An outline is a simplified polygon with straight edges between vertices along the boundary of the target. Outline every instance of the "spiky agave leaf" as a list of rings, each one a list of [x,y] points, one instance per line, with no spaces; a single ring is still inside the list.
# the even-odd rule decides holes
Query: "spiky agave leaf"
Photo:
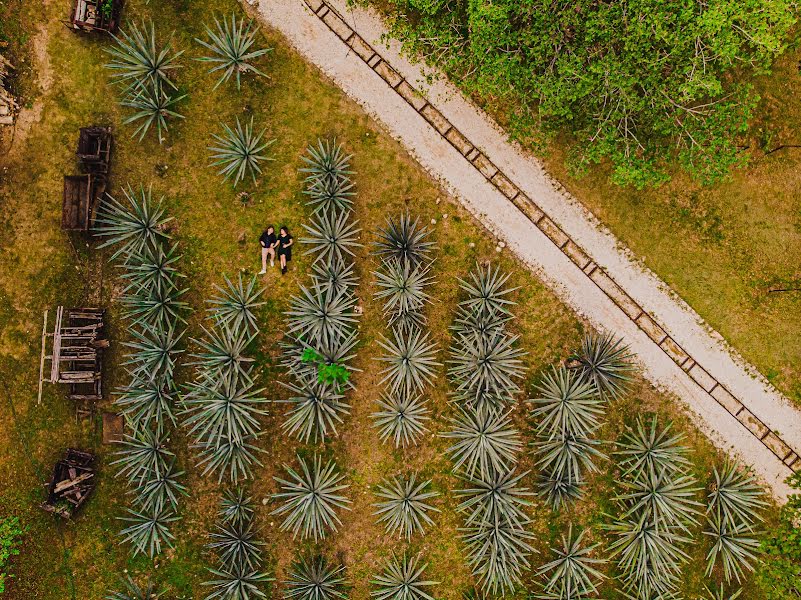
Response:
[[[299,385],[292,383],[280,383],[292,393],[289,399],[280,401],[289,403],[293,405],[287,418],[282,425],[282,430],[296,437],[302,442],[325,440],[327,436],[337,434],[336,425],[343,423],[343,416],[349,414],[350,405],[345,401],[344,395],[339,393],[331,384],[319,382],[316,377],[311,379],[300,380]]]
[[[707,514],[719,522],[734,526],[741,523],[749,528],[753,527],[754,522],[764,520],[758,511],[768,505],[763,499],[764,492],[753,476],[740,470],[738,464],[727,460],[720,471],[714,466],[714,484],[708,495],[708,509]]]
[[[336,293],[331,290],[309,289],[301,285],[301,296],[292,296],[290,308],[286,313],[289,318],[289,326],[290,332],[308,341],[311,346],[332,344],[348,335],[357,320],[354,308],[357,299],[347,291]]]
[[[467,479],[467,488],[457,490],[457,495],[465,499],[458,505],[457,510],[468,515],[464,524],[468,527],[480,524],[484,526],[490,525],[494,527],[502,522],[510,523],[519,528],[523,528],[529,520],[522,507],[532,505],[528,498],[533,494],[528,489],[519,485],[522,479],[528,472],[517,475],[512,470],[504,472],[498,472],[480,477]]]
[[[317,262],[312,265],[312,275],[316,288],[337,294],[354,289],[358,283],[358,278],[354,272],[354,264],[351,262],[346,263],[342,258],[331,262]]]
[[[723,586],[711,588],[707,587],[706,591],[708,596],[703,600],[737,600],[741,595],[743,591],[743,588],[738,588],[727,594]]]
[[[219,294],[205,301],[211,306],[207,309],[213,317],[221,326],[226,327],[235,332],[243,330],[250,334],[256,334],[259,330],[255,310],[266,303],[259,300],[266,288],[260,287],[256,276],[252,276],[246,283],[244,280],[240,272],[235,284],[227,275],[224,275],[225,286],[213,285]]]
[[[214,588],[203,600],[250,600],[254,598],[268,598],[261,588],[264,584],[274,580],[268,574],[255,570],[239,570],[231,571],[223,569],[207,569],[214,575],[219,578],[203,584]]]
[[[468,563],[483,592],[495,595],[503,595],[514,590],[516,586],[521,584],[523,572],[530,567],[529,556],[536,551],[529,542],[534,538],[532,533],[506,520],[497,524],[483,523],[462,529],[461,537],[465,540]]]
[[[170,531],[171,524],[181,519],[168,507],[162,507],[159,511],[155,508],[140,510],[127,509],[129,516],[119,518],[123,521],[131,524],[119,533],[126,541],[131,543],[134,557],[140,553],[145,554],[151,558],[161,553],[163,545],[173,548],[174,535]]]
[[[377,587],[371,593],[371,597],[381,600],[435,600],[425,589],[431,586],[438,585],[437,581],[424,580],[423,575],[428,565],[424,564],[420,565],[420,557],[410,557],[405,554],[400,560],[395,556],[388,562],[383,572],[375,576],[371,582]]]
[[[419,264],[412,266],[408,261],[388,260],[383,263],[381,269],[374,272],[377,289],[373,297],[384,301],[384,313],[389,318],[391,326],[396,323],[407,328],[413,326],[419,327],[425,324],[425,318],[422,312],[426,304],[431,302],[430,296],[424,289],[434,280],[429,275],[430,265]]]
[[[536,596],[544,600],[580,600],[598,593],[596,583],[606,577],[594,566],[604,564],[606,560],[592,557],[593,552],[601,543],[585,546],[581,543],[588,530],[583,530],[574,537],[572,523],[567,536],[562,535],[560,547],[550,548],[556,558],[537,569],[536,576],[546,578],[543,588],[543,594]]]
[[[250,521],[253,516],[254,510],[252,498],[248,496],[243,488],[239,487],[233,489],[229,489],[224,492],[219,512],[218,514],[223,524],[233,526],[237,526]]]
[[[234,187],[249,174],[255,184],[257,175],[262,173],[261,163],[274,160],[265,154],[264,150],[273,144],[276,140],[261,141],[267,129],[255,134],[253,128],[254,122],[252,116],[249,123],[243,126],[237,116],[235,129],[226,124],[222,124],[224,135],[211,134],[218,145],[207,147],[212,153],[212,161],[211,166],[220,166],[219,174],[224,175],[224,182],[234,176]]]
[[[509,402],[520,389],[516,381],[522,378],[525,372],[521,358],[526,353],[514,346],[519,336],[496,332],[486,336],[474,334],[458,334],[451,348],[448,373],[456,386],[457,392],[468,403],[476,408],[497,407]]]
[[[213,53],[213,55],[200,57],[195,60],[211,63],[215,65],[210,69],[210,73],[221,72],[221,76],[213,89],[230,79],[232,75],[236,76],[237,89],[240,89],[242,73],[251,72],[262,76],[266,75],[248,62],[266,54],[272,50],[271,48],[251,49],[255,43],[259,28],[252,29],[253,21],[241,19],[238,25],[235,13],[232,13],[230,23],[224,15],[222,25],[215,16],[216,32],[207,25],[203,24],[210,42],[196,38],[195,41]]]
[[[501,272],[500,266],[496,265],[494,269],[488,262],[485,266],[477,264],[475,270],[471,271],[469,281],[458,279],[460,287],[468,294],[468,298],[459,304],[476,313],[484,315],[493,314],[504,314],[509,315],[509,309],[516,303],[507,297],[518,288],[506,287],[510,274]]]
[[[286,515],[280,530],[292,530],[294,538],[299,535],[304,539],[311,537],[316,541],[324,539],[328,530],[336,531],[341,523],[335,509],[350,510],[348,506],[351,501],[338,493],[350,486],[340,483],[345,477],[338,472],[334,462],[330,461],[323,467],[321,456],[315,454],[310,464],[298,456],[301,469],[299,473],[287,465],[283,465],[291,480],[273,477],[281,486],[282,491],[273,495],[274,499],[282,501],[281,505],[270,514]]]
[[[495,473],[509,470],[517,461],[516,455],[522,446],[518,431],[511,426],[510,412],[467,409],[459,409],[458,415],[450,419],[452,429],[442,434],[442,437],[452,440],[453,444],[447,450],[454,463],[454,471],[461,469],[469,478],[477,474],[487,477]]]
[[[307,173],[306,182],[311,186],[318,182],[335,182],[348,179],[354,173],[350,169],[350,163],[351,155],[347,155],[342,144],[338,144],[336,138],[330,139],[319,138],[316,146],[310,145],[307,149],[307,155],[302,156],[302,160],[308,165],[298,170],[302,173]]]
[[[135,486],[141,485],[153,473],[164,473],[169,461],[174,455],[166,447],[161,433],[156,432],[145,425],[133,431],[133,435],[125,434],[119,444],[123,448],[114,455],[120,457],[110,463],[113,466],[119,466],[118,476],[125,476],[131,484]]]
[[[245,328],[233,329],[228,324],[215,327],[210,330],[201,326],[205,336],[199,339],[191,338],[192,342],[199,346],[199,351],[189,355],[196,360],[188,364],[198,365],[210,377],[214,379],[230,376],[238,377],[245,381],[249,379],[250,366],[254,361],[247,353],[248,348],[255,338],[255,334],[250,335]]]
[[[588,333],[583,338],[580,351],[570,357],[577,363],[575,368],[585,380],[590,381],[601,394],[609,398],[619,398],[625,391],[628,383],[631,379],[630,374],[635,368],[631,362],[632,355],[621,338],[616,338],[610,333],[597,334]]]
[[[635,429],[627,427],[627,431],[617,446],[621,449],[615,453],[618,458],[618,463],[627,477],[647,473],[653,471],[657,472],[680,473],[692,464],[686,456],[688,449],[680,444],[685,437],[682,433],[671,435],[672,422],[669,422],[660,432],[657,416],[653,415],[649,426],[646,426],[642,419],[638,417]]]
[[[179,66],[175,62],[184,51],[173,52],[169,41],[162,46],[157,43],[154,24],[151,20],[149,29],[143,21],[141,31],[135,23],[130,24],[129,32],[120,30],[120,36],[112,35],[116,44],[103,49],[112,56],[112,61],[104,66],[114,72],[112,77],[120,82],[128,84],[129,88],[139,83],[166,83],[175,88],[169,77],[170,72]]]
[[[126,421],[134,430],[144,427],[152,427],[159,436],[168,423],[176,424],[172,408],[174,403],[174,390],[166,386],[162,378],[156,379],[144,379],[134,375],[130,384],[121,390],[118,397],[114,399],[114,404],[124,414]]]
[[[127,257],[122,278],[130,282],[126,288],[126,292],[133,291],[143,288],[149,290],[157,289],[166,291],[177,287],[176,279],[184,276],[173,266],[182,257],[176,254],[178,244],[174,244],[165,250],[165,244],[152,245],[148,244],[132,253]]]
[[[321,213],[326,214],[338,213],[347,214],[352,210],[355,195],[354,186],[348,179],[339,178],[337,179],[320,179],[310,184],[304,192],[309,198],[306,204],[314,207],[314,214],[317,215]]]
[[[180,299],[188,289],[148,289],[142,288],[133,293],[124,294],[120,299],[123,309],[123,316],[132,320],[135,325],[145,329],[167,329],[171,323],[177,321],[184,322],[183,314],[188,308],[188,304]]]
[[[147,246],[154,247],[159,246],[170,237],[165,229],[172,217],[165,217],[161,199],[153,203],[150,187],[147,191],[141,186],[138,196],[132,187],[123,188],[123,193],[130,207],[118,201],[112,196],[105,193],[98,209],[94,224],[94,235],[107,238],[99,248],[120,245],[109,260],[114,260],[120,256],[126,257],[140,251]]]
[[[256,539],[256,532],[252,521],[235,524],[216,525],[216,530],[210,534],[210,540],[207,547],[215,552],[220,560],[224,570],[232,572],[249,572],[258,569],[262,564],[261,548],[264,544]]]
[[[534,405],[532,416],[539,420],[537,430],[540,437],[551,438],[564,435],[571,435],[579,437],[587,437],[598,428],[605,409],[604,402],[591,383],[586,381],[573,371],[560,366],[546,374],[536,390],[538,396],[528,401]]]
[[[324,556],[316,556],[311,558],[303,558],[293,564],[289,571],[288,577],[284,582],[284,588],[283,599],[288,600],[333,600],[340,599],[345,600],[347,596],[342,589],[345,580],[343,576],[344,566],[331,564]]]
[[[379,429],[379,436],[382,442],[392,439],[396,448],[405,447],[416,444],[420,437],[428,430],[425,426],[425,422],[429,420],[429,410],[421,396],[417,395],[387,394],[382,392],[382,396],[376,401],[380,410],[371,415],[374,420],[374,426]]]
[[[135,490],[135,496],[134,503],[147,511],[160,512],[165,509],[177,510],[180,496],[187,496],[187,489],[178,479],[184,475],[184,471],[178,471],[173,460],[166,468],[160,471],[151,471],[141,484]]]
[[[165,594],[165,590],[157,591],[157,587],[155,583],[149,580],[144,586],[141,586],[130,577],[130,575],[126,575],[124,579],[121,578],[121,583],[124,587],[124,591],[117,591],[109,593],[106,597],[106,600],[156,600]]]
[[[201,378],[190,386],[190,392],[185,396],[183,414],[187,416],[182,424],[189,429],[189,435],[195,438],[197,444],[217,448],[225,444],[241,442],[247,438],[257,436],[262,429],[257,417],[268,414],[260,407],[268,401],[260,395],[263,389],[255,389],[252,381],[234,376],[217,379],[201,373]]]
[[[713,540],[713,544],[706,556],[707,564],[706,575],[711,576],[717,564],[722,564],[725,582],[730,583],[734,578],[740,584],[745,576],[745,571],[754,571],[754,563],[758,561],[758,556],[760,541],[753,536],[753,531],[746,523],[740,522],[733,524],[729,523],[724,516],[714,514],[707,522],[708,529],[702,532]]]
[[[681,580],[681,566],[688,561],[688,556],[680,546],[691,541],[674,530],[657,527],[643,515],[636,519],[618,520],[607,528],[615,538],[609,547],[611,558],[616,560],[625,590],[636,597],[643,598],[657,597],[671,593]]]
[[[179,347],[184,331],[177,332],[176,323],[171,321],[165,328],[149,327],[129,329],[129,333],[133,336],[133,340],[123,341],[123,345],[131,350],[122,365],[132,367],[131,372],[133,377],[145,380],[156,380],[168,388],[172,388],[173,376],[175,364],[175,356],[183,352]]]
[[[385,524],[386,532],[391,535],[396,534],[410,540],[414,533],[424,534],[427,526],[433,525],[433,521],[428,513],[441,511],[431,505],[427,501],[440,495],[435,491],[426,491],[432,480],[418,482],[414,473],[407,478],[397,477],[385,479],[379,487],[376,496],[384,500],[372,505],[377,509],[373,514],[379,516],[378,522]]]
[[[615,499],[628,508],[621,518],[638,518],[642,515],[658,529],[672,529],[679,528],[688,533],[690,525],[697,525],[698,507],[703,505],[694,499],[700,490],[694,477],[690,475],[678,475],[663,470],[659,473],[652,471],[638,477],[617,482],[624,492]]]
[[[393,341],[382,336],[377,343],[387,352],[377,359],[389,365],[381,371],[382,378],[381,383],[388,383],[393,393],[403,397],[409,397],[419,392],[433,381],[436,367],[443,365],[436,361],[437,343],[429,340],[429,333],[418,330],[403,332],[393,329]]]
[[[133,109],[134,113],[123,122],[125,125],[141,121],[131,137],[139,136],[140,142],[151,128],[155,126],[159,143],[163,143],[165,138],[162,132],[168,132],[168,118],[178,118],[182,119],[185,117],[174,109],[178,102],[186,98],[187,94],[173,95],[167,91],[159,80],[155,80],[137,84],[120,103],[120,105]]]
[[[331,263],[337,260],[344,260],[346,255],[353,256],[355,248],[362,247],[358,240],[361,229],[356,227],[358,221],[349,222],[349,216],[347,212],[331,211],[314,216],[311,225],[302,224],[308,235],[299,239],[301,243],[310,246],[304,251],[304,255],[315,255],[315,262]]]
[[[202,441],[192,446],[200,450],[198,466],[203,467],[202,475],[217,473],[219,484],[227,476],[231,482],[236,484],[242,479],[249,479],[253,477],[252,471],[253,465],[264,466],[257,458],[257,453],[264,451],[253,443],[257,439],[257,435],[247,435],[239,439],[224,440],[215,442]]]
[[[401,214],[398,219],[388,218],[386,227],[380,229],[378,239],[374,244],[375,248],[374,253],[384,259],[393,259],[407,263],[413,266],[423,262],[430,262],[429,256],[435,246],[434,242],[428,239],[431,234],[429,230],[420,224],[419,216],[412,221],[410,214]]]

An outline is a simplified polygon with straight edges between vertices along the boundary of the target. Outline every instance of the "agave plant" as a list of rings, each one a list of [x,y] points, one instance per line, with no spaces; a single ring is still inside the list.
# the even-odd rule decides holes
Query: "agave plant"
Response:
[[[460,305],[457,309],[457,313],[454,322],[451,328],[455,333],[468,335],[475,334],[484,337],[493,336],[506,331],[506,324],[513,319],[513,315],[503,312],[486,312],[477,308],[472,308]]]
[[[322,556],[317,556],[309,559],[304,558],[294,563],[290,569],[288,579],[283,582],[285,587],[283,595],[285,600],[333,600],[337,599],[346,600],[347,596],[342,590],[345,581],[343,576],[344,566],[331,564]]]
[[[158,382],[167,388],[172,388],[175,357],[183,351],[178,348],[184,332],[177,332],[175,322],[170,322],[165,328],[158,328],[130,329],[129,333],[134,337],[132,341],[123,341],[123,345],[131,350],[123,364],[130,367],[132,377],[136,379],[153,380]]]
[[[714,481],[712,489],[708,495],[708,517],[720,523],[732,526],[742,524],[751,529],[755,521],[763,521],[759,511],[768,504],[761,498],[765,495],[753,476],[742,472],[736,463],[727,461],[720,472],[716,466],[713,471]]]
[[[238,488],[226,490],[223,495],[219,516],[223,524],[230,525],[235,527],[243,524],[249,522],[252,518],[254,511],[252,498],[248,496],[243,488]]]
[[[618,481],[618,485],[625,491],[617,499],[627,509],[622,518],[637,518],[642,515],[658,529],[681,529],[688,533],[690,525],[697,525],[698,507],[702,505],[694,499],[700,490],[697,486],[695,478],[690,475],[675,475],[664,470],[659,473],[652,471],[631,480]]]
[[[497,407],[508,402],[520,389],[516,381],[524,375],[525,371],[520,357],[525,353],[514,346],[518,336],[497,332],[486,337],[475,334],[458,334],[451,350],[450,368],[448,372],[459,393],[467,403],[477,408]]]
[[[134,377],[131,382],[113,402],[119,408],[126,420],[134,430],[144,427],[153,427],[159,436],[163,432],[167,422],[175,423],[172,407],[174,402],[173,391],[165,387],[161,380],[145,379]]]
[[[507,297],[518,288],[505,287],[510,275],[502,273],[498,265],[493,269],[491,264],[485,266],[477,265],[475,270],[471,272],[469,281],[459,279],[460,287],[468,294],[468,298],[460,304],[474,313],[483,315],[504,314],[508,315],[510,307],[516,303]]]
[[[216,530],[210,534],[210,541],[206,546],[217,554],[225,571],[232,572],[251,572],[259,568],[262,562],[261,548],[264,544],[256,539],[256,534],[252,521],[237,524],[217,525]]]
[[[228,327],[232,332],[244,331],[252,335],[259,331],[258,323],[255,310],[266,303],[258,300],[264,292],[266,288],[259,287],[257,277],[253,276],[245,283],[240,272],[236,283],[232,282],[226,274],[224,278],[225,286],[213,285],[219,294],[206,301],[210,306],[208,309],[217,323],[223,327]]]
[[[715,514],[708,521],[708,530],[702,532],[713,540],[713,544],[706,556],[707,562],[706,575],[711,576],[717,564],[722,563],[724,578],[727,583],[735,579],[741,584],[745,571],[753,571],[760,545],[760,541],[754,536],[750,527],[746,523],[740,522],[732,525],[726,518]]]
[[[723,586],[721,586],[714,589],[714,590],[707,587],[707,595],[704,600],[737,600],[741,595],[743,591],[743,588],[738,588],[730,593],[727,593]]]
[[[197,360],[189,364],[199,365],[210,378],[215,379],[230,377],[237,377],[245,381],[249,380],[250,365],[255,361],[247,355],[247,349],[255,338],[255,334],[249,335],[245,328],[233,329],[227,324],[213,328],[209,330],[201,326],[205,336],[199,339],[192,338],[193,342],[199,346],[199,351],[189,355]]]
[[[377,588],[371,592],[371,597],[381,600],[435,600],[425,589],[435,585],[439,582],[422,579],[428,564],[419,565],[419,557],[408,557],[405,553],[400,560],[395,556],[388,562],[383,572],[375,577],[372,582]]]
[[[249,479],[253,477],[252,470],[254,465],[263,466],[257,457],[257,453],[264,451],[253,444],[258,435],[245,435],[240,439],[235,439],[213,442],[203,441],[196,443],[193,447],[200,449],[199,466],[203,467],[202,475],[218,473],[218,482],[222,482],[227,474],[231,482],[236,483],[243,479]]]
[[[299,239],[301,243],[310,246],[304,251],[304,255],[315,254],[315,262],[332,263],[338,260],[344,260],[346,255],[353,256],[355,248],[362,247],[358,241],[360,229],[356,227],[359,221],[349,222],[348,212],[337,212],[331,211],[315,215],[311,225],[302,224],[308,235]]]
[[[164,595],[165,591],[158,591],[155,583],[149,580],[143,587],[136,583],[128,574],[125,579],[121,579],[121,582],[124,587],[124,591],[117,591],[109,593],[106,597],[106,600],[156,600]]]
[[[147,427],[143,426],[134,431],[132,435],[126,434],[119,443],[122,449],[114,454],[119,457],[110,463],[113,467],[118,464],[119,468],[117,475],[126,477],[131,484],[137,486],[141,484],[154,473],[158,474],[166,471],[168,462],[174,455],[166,448],[161,434]]]
[[[318,342],[313,345],[305,342],[302,337],[286,336],[285,341],[279,342],[285,352],[282,364],[287,367],[298,380],[320,380],[320,367],[335,365],[346,366],[355,356],[353,350],[358,342],[357,331],[350,331],[337,338],[323,342]],[[315,360],[309,360],[309,354],[312,354]],[[348,386],[353,387],[352,383],[348,380]],[[348,369],[354,370],[353,366]]]
[[[165,89],[163,84],[157,80],[138,83],[119,104],[132,109],[135,112],[122,123],[127,124],[140,122],[132,137],[139,135],[140,142],[154,125],[160,145],[166,139],[164,133],[168,132],[168,118],[175,118],[184,119],[182,115],[175,110],[175,106],[186,97],[186,94],[173,95]]]
[[[119,533],[124,537],[124,542],[131,542],[134,557],[140,553],[145,554],[151,558],[161,553],[163,544],[171,548],[175,539],[169,528],[172,523],[181,519],[168,507],[162,507],[161,510],[152,509],[138,510],[127,509],[129,516],[119,518],[131,524]]]
[[[357,321],[354,309],[356,298],[347,291],[336,293],[334,291],[317,289],[312,291],[301,285],[301,296],[292,296],[290,308],[286,313],[290,319],[289,324],[290,332],[309,341],[311,346],[326,345],[331,345],[350,334],[349,330]]]
[[[596,583],[606,577],[595,567],[606,562],[604,559],[592,558],[593,551],[601,544],[598,543],[588,546],[581,544],[588,530],[581,531],[574,538],[572,523],[567,536],[562,535],[561,546],[550,549],[555,554],[555,558],[538,569],[536,575],[546,580],[543,586],[543,594],[536,597],[546,600],[564,600],[571,599],[580,600],[597,594],[597,587]]]
[[[112,61],[104,66],[114,72],[113,77],[118,80],[132,87],[138,84],[165,83],[175,88],[174,84],[170,81],[169,73],[180,66],[175,62],[183,51],[173,53],[169,41],[163,47],[157,43],[154,25],[151,20],[149,29],[143,22],[141,30],[134,23],[130,27],[130,32],[120,31],[120,37],[112,35],[116,44],[103,49],[112,56]]]
[[[416,330],[406,333],[401,332],[395,329],[393,341],[383,337],[377,342],[387,353],[377,359],[389,365],[380,372],[383,376],[381,383],[389,383],[392,392],[402,397],[409,397],[421,391],[424,387],[432,382],[435,375],[435,368],[442,365],[436,361],[437,346],[435,342],[429,340],[429,333]]]
[[[184,413],[186,417],[183,424],[189,428],[189,434],[195,437],[198,444],[209,444],[215,448],[236,442],[241,442],[245,439],[259,434],[261,427],[257,417],[267,413],[261,406],[268,401],[259,395],[263,389],[255,389],[251,380],[233,376],[229,376],[219,380],[202,373],[200,379],[192,384],[189,392],[184,399]]]
[[[382,442],[392,439],[396,448],[406,447],[416,444],[420,437],[428,430],[425,426],[425,422],[431,418],[427,415],[430,411],[420,395],[383,394],[377,401],[380,410],[372,414],[375,427],[379,429],[379,436]]]
[[[307,173],[306,180],[310,187],[320,182],[336,182],[348,179],[354,173],[350,169],[350,160],[352,156],[346,154],[343,145],[337,143],[336,138],[330,139],[319,138],[316,146],[310,145],[307,149],[307,154],[302,157],[307,166],[298,170],[302,173]]]
[[[301,380],[299,385],[282,383],[292,394],[290,398],[282,401],[292,403],[292,409],[281,427],[285,432],[296,436],[301,442],[324,440],[330,434],[337,435],[336,425],[343,422],[342,416],[349,414],[350,405],[344,400],[344,395],[337,392],[331,384],[319,382],[316,377],[312,379]]]
[[[167,329],[171,323],[177,321],[184,321],[183,315],[189,304],[179,299],[186,293],[187,289],[174,289],[140,289],[135,293],[123,295],[120,299],[125,317],[133,320],[134,324],[145,329]]]
[[[211,146],[207,149],[212,152],[212,166],[220,166],[219,174],[224,176],[225,181],[234,176],[234,187],[249,174],[255,184],[257,175],[262,173],[261,163],[274,160],[263,152],[276,141],[274,140],[262,142],[266,129],[257,134],[253,132],[253,117],[244,127],[237,116],[235,129],[221,123],[224,131],[224,135],[211,134],[218,146]]]
[[[146,511],[159,513],[166,509],[177,510],[179,497],[187,495],[187,489],[178,479],[184,475],[184,471],[178,471],[173,460],[166,468],[160,471],[151,471],[141,484],[135,490],[135,496],[134,503]]]
[[[242,73],[251,72],[262,76],[266,75],[248,62],[266,54],[272,50],[271,48],[251,49],[255,43],[259,28],[252,29],[252,19],[246,23],[243,19],[237,24],[236,14],[232,13],[230,22],[224,16],[222,25],[215,16],[216,31],[212,30],[208,25],[204,25],[209,41],[194,38],[196,42],[212,52],[213,56],[203,56],[196,60],[215,64],[210,70],[210,73],[221,72],[221,76],[214,89],[231,78],[232,74],[236,76],[237,89],[240,89]]]
[[[611,333],[603,334],[595,334],[591,333],[584,336],[580,351],[570,358],[576,362],[575,368],[585,380],[591,382],[599,393],[609,398],[618,398],[624,393],[627,385],[631,378],[629,374],[634,370],[628,346],[624,344],[622,339],[616,339]]]
[[[416,531],[424,535],[426,526],[433,525],[433,521],[427,513],[440,511],[436,508],[430,505],[427,501],[438,496],[438,492],[426,491],[432,480],[417,482],[416,475],[412,474],[409,478],[395,477],[390,480],[386,480],[379,486],[376,496],[384,501],[372,504],[378,510],[373,514],[379,516],[378,522],[385,524],[386,532],[392,535],[397,534],[409,540]]]
[[[260,589],[264,584],[274,580],[265,573],[255,570],[235,571],[208,569],[212,574],[219,578],[203,584],[214,588],[203,600],[250,600],[254,598],[267,598],[268,596]]]
[[[328,530],[336,531],[341,522],[336,513],[336,509],[351,510],[348,506],[351,501],[338,493],[350,487],[339,482],[345,477],[338,472],[335,464],[331,461],[323,466],[320,456],[315,454],[310,464],[298,456],[301,469],[300,474],[288,466],[284,466],[291,480],[273,477],[281,486],[282,491],[273,495],[274,499],[282,501],[281,505],[270,514],[286,515],[281,526],[281,530],[292,530],[294,536],[300,535],[304,539],[311,537],[316,541],[324,539]]]
[[[459,409],[458,415],[450,419],[452,429],[442,434],[442,437],[452,440],[453,444],[447,450],[454,463],[454,470],[462,470],[467,477],[472,477],[478,474],[482,477],[488,477],[495,473],[507,471],[517,460],[516,455],[522,446],[519,434],[511,425],[510,412],[468,409]]]
[[[599,441],[589,438],[581,438],[570,435],[559,435],[551,439],[539,438],[534,443],[537,459],[537,467],[542,471],[538,491],[555,510],[580,498],[584,481],[584,472],[598,472],[595,461],[607,458],[598,448]]]
[[[347,214],[352,210],[355,193],[353,184],[346,177],[336,179],[321,179],[312,183],[304,192],[309,198],[306,204],[314,207],[314,215],[338,213]]]
[[[166,228],[172,217],[165,217],[161,201],[153,202],[150,188],[146,191],[142,186],[138,196],[129,185],[123,192],[130,208],[108,194],[104,195],[95,219],[95,235],[107,238],[99,247],[102,248],[115,245],[120,245],[111,258],[112,261],[121,256],[126,257],[140,252],[146,247],[156,247],[169,238]]]
[[[618,462],[626,477],[652,472],[680,473],[692,464],[686,456],[688,449],[680,444],[685,436],[681,434],[671,435],[672,423],[668,423],[660,432],[656,414],[651,419],[650,426],[646,426],[642,419],[638,418],[635,429],[628,428],[622,439],[618,444],[619,450],[616,454]]]
[[[387,226],[379,230],[378,240],[374,243],[375,249],[374,253],[384,259],[394,259],[414,266],[423,262],[430,262],[429,256],[435,246],[434,242],[428,239],[431,231],[420,225],[419,217],[413,220],[407,212],[397,219],[387,218]]]
[[[523,572],[530,567],[529,556],[535,551],[529,542],[534,537],[532,533],[507,521],[496,524],[482,523],[462,529],[462,538],[465,539],[468,564],[485,594],[502,595],[521,584]]]
[[[553,368],[552,373],[547,373],[537,389],[538,396],[528,401],[535,405],[532,415],[539,419],[538,428],[538,435],[549,438],[561,435],[570,435],[587,437],[599,427],[600,420],[604,413],[604,403],[591,383],[586,381],[572,371],[565,368]]]
[[[125,271],[122,275],[123,279],[130,281],[125,291],[137,290],[142,288],[150,290],[170,290],[176,287],[176,279],[183,276],[175,267],[175,263],[182,257],[177,254],[177,244],[174,244],[165,251],[164,244],[146,245],[137,251],[130,254],[124,266]]]
[[[312,275],[316,288],[325,291],[337,294],[349,291],[356,287],[358,279],[354,272],[354,264],[351,262],[346,263],[344,260],[340,259],[329,263],[317,262],[312,265]]]
[[[375,272],[377,289],[373,296],[384,301],[384,311],[391,325],[398,324],[404,327],[420,327],[426,322],[422,312],[425,305],[430,302],[430,296],[424,289],[433,281],[429,275],[430,265],[419,264],[413,267],[408,261],[391,260],[383,262],[381,270]]]
[[[531,504],[527,498],[533,494],[526,488],[519,486],[521,480],[528,472],[516,476],[513,471],[493,473],[490,477],[467,479],[468,488],[457,490],[457,495],[466,499],[461,502],[457,508],[460,512],[468,514],[464,525],[469,527],[479,524],[483,526],[495,526],[502,523],[510,523],[518,528],[522,528],[530,521],[522,508]]]

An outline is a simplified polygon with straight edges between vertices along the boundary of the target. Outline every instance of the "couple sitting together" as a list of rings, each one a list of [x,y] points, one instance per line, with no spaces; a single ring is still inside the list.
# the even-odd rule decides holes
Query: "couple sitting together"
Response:
[[[267,270],[267,258],[270,257],[270,266],[273,267],[276,254],[277,253],[280,263],[282,276],[287,272],[287,264],[291,259],[291,247],[293,244],[293,239],[286,226],[282,226],[279,231],[279,235],[276,236],[273,226],[269,226],[262,234],[259,240],[261,246],[262,264],[262,269],[259,274],[266,274]]]

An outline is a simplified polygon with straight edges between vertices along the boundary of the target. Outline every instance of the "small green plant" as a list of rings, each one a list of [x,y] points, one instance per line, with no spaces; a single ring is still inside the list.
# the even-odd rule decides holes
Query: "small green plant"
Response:
[[[102,16],[106,19],[111,19],[113,10],[112,0],[103,0],[100,5],[100,9]]]
[[[788,600],[794,598],[801,598],[801,525],[801,494],[795,493],[790,495],[788,502],[781,510],[779,523],[769,531],[762,540],[761,546],[762,560],[756,575],[756,581],[764,593],[766,600]],[[801,490],[801,474],[795,474],[788,479],[788,483],[796,490]]]
[[[19,555],[19,538],[26,532],[20,524],[19,518],[11,516],[0,518],[0,595],[5,591],[5,584],[7,579],[13,578],[13,575],[7,572],[6,570],[10,557]]]
[[[316,364],[318,371],[318,382],[336,385],[338,392],[341,392],[343,386],[349,381],[350,373],[346,367],[339,363],[327,363],[324,357],[314,348],[306,347],[301,356],[302,362],[308,364]]]

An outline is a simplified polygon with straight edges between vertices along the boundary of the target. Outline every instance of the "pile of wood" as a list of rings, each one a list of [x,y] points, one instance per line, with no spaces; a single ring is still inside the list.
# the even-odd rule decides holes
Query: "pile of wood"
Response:
[[[82,175],[65,175],[62,200],[62,229],[68,231],[77,231],[88,232],[93,224],[96,209],[100,199],[106,188],[113,142],[111,127],[93,126],[80,129],[76,154]]]
[[[48,498],[42,505],[43,509],[67,519],[71,518],[75,512],[88,498],[95,486],[94,471],[92,467],[95,459],[93,454],[71,448],[66,450],[64,457],[56,463],[51,481],[48,486]]]
[[[12,94],[7,90],[7,78],[9,73],[12,69],[12,64],[0,54],[0,126],[6,125],[7,126],[13,125],[18,106],[16,101]]]

